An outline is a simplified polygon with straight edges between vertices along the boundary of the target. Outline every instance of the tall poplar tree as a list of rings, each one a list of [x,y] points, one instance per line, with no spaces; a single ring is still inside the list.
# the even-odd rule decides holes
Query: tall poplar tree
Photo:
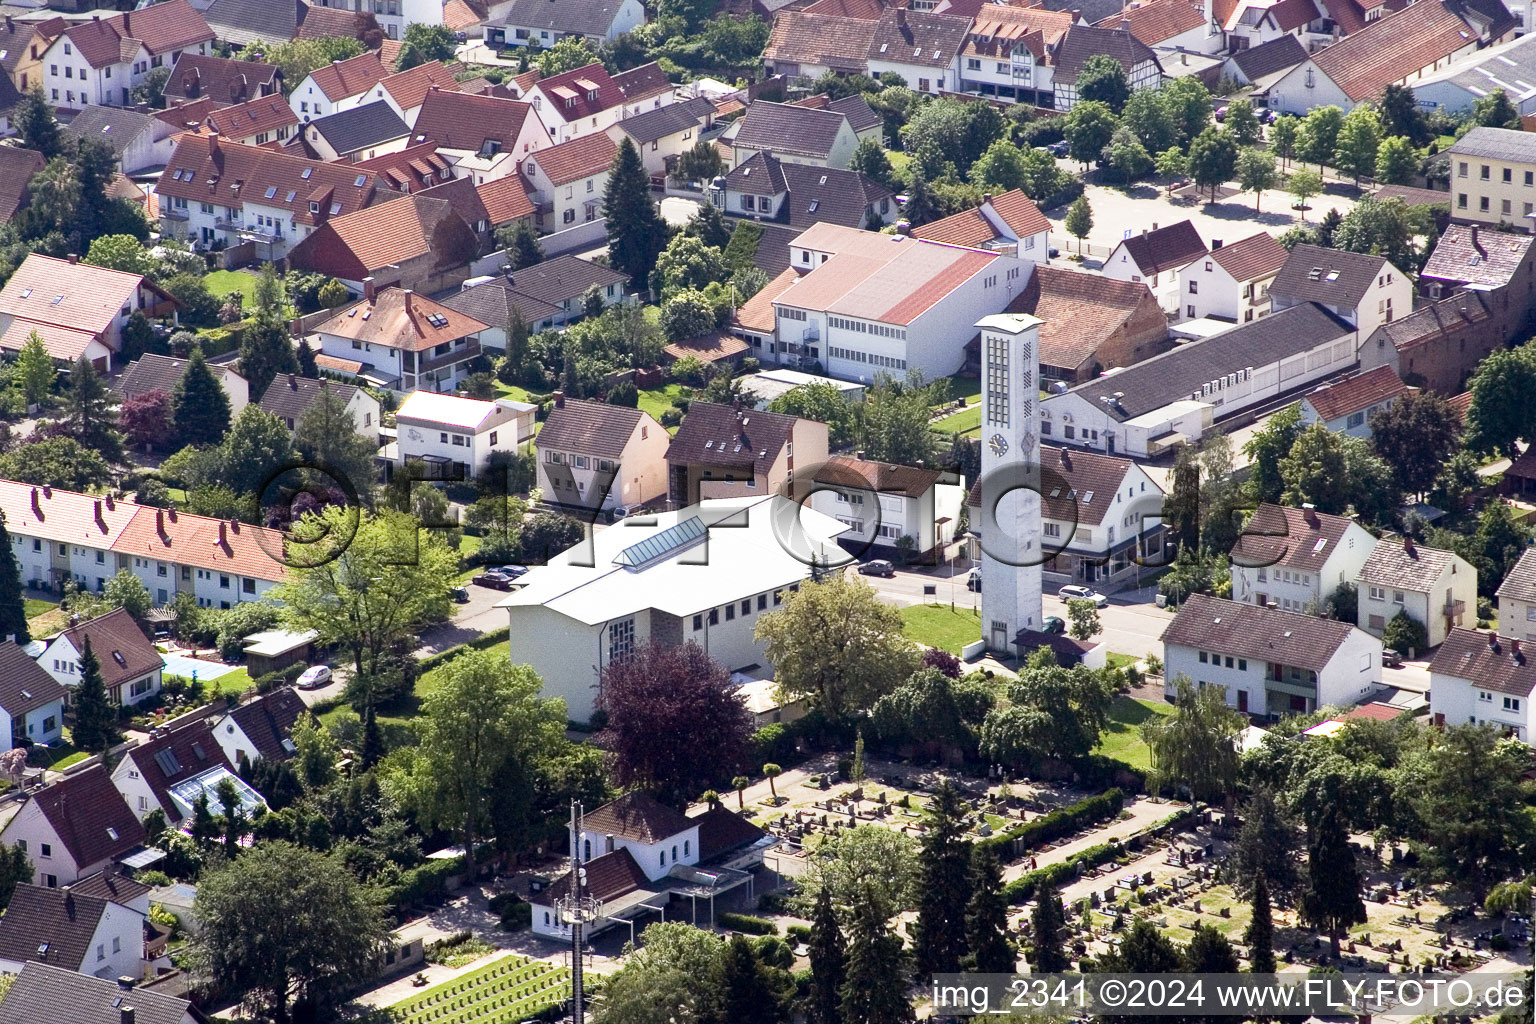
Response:
[[[25,601],[19,564],[10,540],[4,512],[0,510],[0,637],[12,636],[18,644],[26,645],[31,639],[25,612]]]

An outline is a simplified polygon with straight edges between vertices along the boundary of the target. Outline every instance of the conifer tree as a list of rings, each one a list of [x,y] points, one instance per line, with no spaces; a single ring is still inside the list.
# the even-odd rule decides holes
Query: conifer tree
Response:
[[[1013,973],[1017,963],[1015,952],[1007,937],[1007,904],[1002,892],[1002,877],[1000,864],[993,846],[979,845],[972,850],[969,882],[971,893],[965,912],[965,935],[968,952],[964,960],[964,969],[976,973]]]
[[[1267,974],[1276,972],[1276,962],[1273,950],[1273,921],[1267,879],[1262,872],[1256,877],[1252,899],[1252,915],[1250,923],[1244,934],[1244,941],[1250,949],[1250,973]]]
[[[721,969],[721,1020],[737,1024],[779,1024],[787,1019],[785,994],[773,983],[770,968],[760,960],[750,940],[744,935],[736,934],[727,942]]]
[[[20,646],[31,640],[25,610],[25,600],[19,564],[10,540],[4,512],[0,510],[0,638],[11,635]]]
[[[902,941],[871,903],[866,902],[855,909],[848,950],[847,973],[842,990],[841,1013],[844,1024],[907,1024],[915,1019],[911,1002],[906,993],[908,977],[907,960]]]
[[[1042,882],[1036,893],[1036,903],[1031,915],[1031,921],[1034,944],[1029,956],[1030,967],[1034,973],[1054,973],[1066,970],[1069,964],[1060,935],[1065,919],[1058,888],[1048,882]]]
[[[173,389],[172,400],[173,417],[178,438],[183,444],[199,446],[220,444],[231,424],[231,407],[228,396],[207,364],[200,347],[193,347],[186,369]]]
[[[298,365],[298,373],[303,376],[311,378],[319,378],[319,373],[316,358],[316,354],[307,337],[301,339],[296,352],[296,357]]]
[[[1366,920],[1365,908],[1360,896],[1361,880],[1355,853],[1337,810],[1331,807],[1325,811],[1317,826],[1309,831],[1308,841],[1309,853],[1307,880],[1298,908],[1302,919],[1329,936],[1335,958],[1339,955],[1340,938],[1351,925],[1362,923]]]
[[[846,948],[833,905],[829,887],[823,886],[817,900],[812,919],[808,953],[811,979],[806,1008],[808,1024],[841,1024],[841,994],[846,972]]]
[[[611,167],[604,203],[604,212],[611,264],[616,269],[628,275],[638,288],[647,283],[658,256],[667,245],[669,229],[658,213],[650,194],[650,185],[639,155],[632,142],[627,137],[621,141]]]
[[[914,940],[914,950],[919,974],[926,975],[957,972],[966,950],[964,911],[970,897],[969,878],[970,844],[964,840],[964,808],[958,792],[946,782],[935,794],[921,842],[922,881]]]
[[[124,456],[123,437],[117,428],[114,396],[104,380],[91,361],[83,355],[73,364],[70,376],[70,388],[66,396],[65,417],[70,433],[80,444],[97,452],[109,462],[120,462]]]
[[[116,714],[106,689],[98,660],[87,634],[80,655],[80,680],[73,698],[75,721],[72,735],[75,748],[97,753],[103,752],[119,739],[116,723]]]

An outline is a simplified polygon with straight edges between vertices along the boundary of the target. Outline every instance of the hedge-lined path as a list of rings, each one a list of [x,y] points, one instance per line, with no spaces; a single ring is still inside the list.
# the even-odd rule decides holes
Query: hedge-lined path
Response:
[[[1091,829],[1086,833],[1054,848],[1041,850],[1005,866],[1003,876],[1005,883],[1022,876],[1032,870],[1066,860],[1088,848],[1108,842],[1112,839],[1125,840],[1146,830],[1183,809],[1187,805],[1170,801],[1155,802],[1145,796],[1137,798],[1124,809],[1127,816]]]

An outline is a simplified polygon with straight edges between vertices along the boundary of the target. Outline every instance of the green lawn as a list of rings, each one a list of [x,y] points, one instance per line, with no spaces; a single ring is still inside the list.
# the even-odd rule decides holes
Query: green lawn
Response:
[[[638,408],[659,421],[663,412],[674,404],[677,399],[684,396],[685,391],[692,392],[687,386],[673,381],[661,387],[640,390]]]
[[[948,377],[950,397],[953,400],[963,399],[969,404],[973,404],[980,399],[981,386],[979,378],[956,375]]]
[[[979,402],[956,413],[936,421],[931,425],[931,429],[947,436],[957,431],[966,434],[974,434],[979,433],[981,422],[981,406]]]
[[[393,1018],[403,1024],[467,1024],[473,1022],[521,1020],[532,1017],[565,1000],[572,988],[568,969],[510,953],[473,972],[444,982],[391,1007]]]
[[[495,381],[495,387],[501,396],[517,401],[532,403],[531,393],[526,388],[516,385],[510,385]]]
[[[410,723],[420,714],[421,701],[428,689],[435,684],[444,665],[440,665],[418,678],[410,695],[387,705],[381,705],[376,715],[377,721],[386,732],[388,742],[390,729],[402,730],[411,729]],[[344,702],[319,716],[321,723],[327,725],[355,713],[349,704]],[[487,649],[500,661],[507,662],[510,658],[510,641],[504,641]]]
[[[1138,656],[1125,654],[1117,652],[1108,652],[1106,656],[1107,667],[1114,669],[1121,668],[1131,665],[1140,660]]]
[[[1140,726],[1156,715],[1171,715],[1174,709],[1167,704],[1119,696],[1111,706],[1108,726],[1095,752],[1127,763],[1143,770],[1151,767],[1150,751],[1140,735]]]
[[[221,298],[230,293],[238,291],[249,300],[254,292],[256,276],[236,271],[220,270],[206,274],[204,280],[210,292],[215,296]]]
[[[29,620],[44,614],[57,608],[58,602],[49,601],[32,598],[25,598],[24,615]]]
[[[904,634],[909,638],[927,646],[943,649],[957,655],[965,645],[981,638],[979,613],[967,608],[957,607],[953,610],[947,605],[929,604],[901,608],[900,613],[904,621]]]

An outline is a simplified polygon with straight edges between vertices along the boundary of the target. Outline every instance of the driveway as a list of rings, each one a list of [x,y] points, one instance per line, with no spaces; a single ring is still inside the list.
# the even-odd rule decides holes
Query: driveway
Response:
[[[508,624],[507,614],[494,606],[506,597],[508,592],[466,583],[469,599],[467,603],[453,605],[453,617],[447,622],[431,626],[421,632],[420,639],[421,644],[415,651],[416,657],[421,658],[469,641]]]

